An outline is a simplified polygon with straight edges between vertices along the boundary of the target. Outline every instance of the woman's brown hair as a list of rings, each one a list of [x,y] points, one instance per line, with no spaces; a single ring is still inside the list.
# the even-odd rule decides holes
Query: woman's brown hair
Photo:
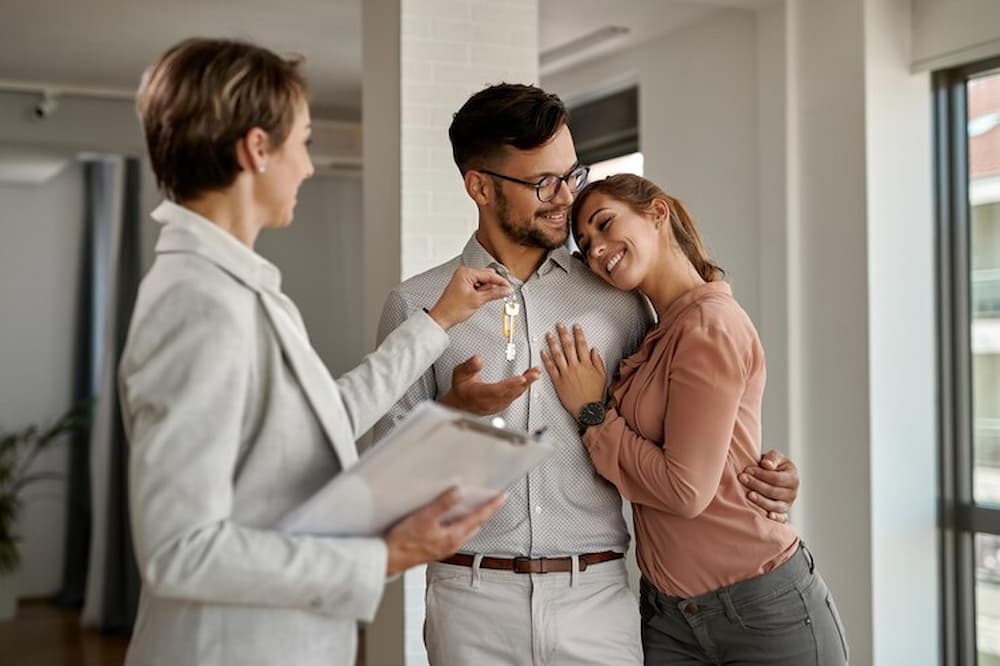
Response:
[[[676,239],[683,252],[705,282],[720,280],[726,272],[711,260],[705,248],[693,220],[686,208],[680,200],[667,194],[657,185],[648,179],[632,174],[617,174],[589,184],[577,194],[572,209],[571,218],[575,224],[584,203],[592,194],[601,193],[627,205],[633,211],[641,215],[650,213],[654,199],[663,199],[667,204],[671,228]]]
[[[279,147],[286,139],[293,123],[297,104],[308,97],[307,85],[300,71],[301,58],[285,59],[266,49],[238,40],[193,38],[183,41],[168,50],[145,72],[137,94],[137,109],[145,135],[149,155],[158,184],[168,198],[179,202],[209,191],[222,189],[232,184],[241,170],[237,157],[237,142],[256,126],[268,133],[270,150]]]

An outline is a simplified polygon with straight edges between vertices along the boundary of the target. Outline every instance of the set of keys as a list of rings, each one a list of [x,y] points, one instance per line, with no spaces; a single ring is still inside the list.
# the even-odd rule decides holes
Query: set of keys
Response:
[[[507,341],[506,350],[506,361],[514,361],[516,354],[516,347],[514,341],[515,323],[520,311],[520,304],[508,297],[503,304],[502,320],[503,324],[502,328],[504,337]]]

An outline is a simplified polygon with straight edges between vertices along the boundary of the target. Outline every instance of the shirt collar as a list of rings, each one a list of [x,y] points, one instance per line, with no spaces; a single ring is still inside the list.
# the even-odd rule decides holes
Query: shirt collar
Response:
[[[475,231],[466,244],[462,254],[462,261],[464,265],[473,268],[493,268],[506,277],[508,273],[507,269],[482,246],[478,240]],[[573,259],[568,249],[563,245],[549,252],[545,260],[536,272],[540,275],[545,275],[557,266],[567,273],[571,272]]]
[[[278,268],[238,240],[231,234],[206,218],[172,201],[164,200],[151,214],[154,220],[164,225],[156,246],[156,253],[186,252],[199,255],[216,264],[255,290],[265,289],[280,293],[281,275]]]

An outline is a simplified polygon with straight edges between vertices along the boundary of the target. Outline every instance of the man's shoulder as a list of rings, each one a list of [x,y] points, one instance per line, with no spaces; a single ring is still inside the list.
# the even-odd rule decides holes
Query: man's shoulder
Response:
[[[575,288],[580,291],[586,293],[588,297],[609,302],[616,302],[633,306],[645,307],[643,297],[636,291],[624,291],[609,284],[596,275],[580,261],[574,259],[570,266],[569,273]]]

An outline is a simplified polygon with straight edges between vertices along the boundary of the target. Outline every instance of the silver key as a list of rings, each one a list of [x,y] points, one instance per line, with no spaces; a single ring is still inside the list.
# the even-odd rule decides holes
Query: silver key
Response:
[[[519,304],[514,301],[505,301],[503,309],[503,335],[507,341],[506,350],[506,360],[513,361],[516,355],[516,347],[514,341],[515,324],[520,308]]]

